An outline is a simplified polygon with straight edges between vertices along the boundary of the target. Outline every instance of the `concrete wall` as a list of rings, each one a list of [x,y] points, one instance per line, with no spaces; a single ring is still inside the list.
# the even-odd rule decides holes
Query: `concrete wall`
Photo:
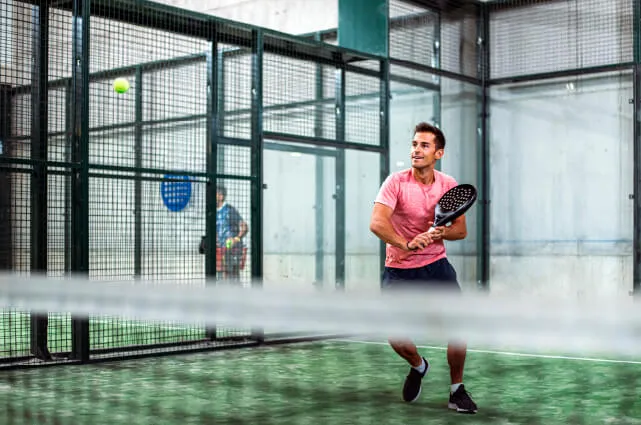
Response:
[[[492,177],[492,273],[494,289],[519,287],[534,291],[552,288],[573,294],[600,291],[605,293],[626,292],[631,289],[633,212],[633,201],[629,198],[633,190],[632,132],[633,128],[632,82],[630,73],[605,77],[554,81],[536,84],[500,87],[492,91],[491,121]]]

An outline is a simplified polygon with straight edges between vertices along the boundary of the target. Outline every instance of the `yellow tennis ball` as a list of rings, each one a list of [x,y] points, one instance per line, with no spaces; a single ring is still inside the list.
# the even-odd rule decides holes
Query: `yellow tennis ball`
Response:
[[[127,79],[123,78],[118,78],[114,81],[113,86],[114,90],[118,93],[124,93],[128,91],[129,87],[129,83]]]

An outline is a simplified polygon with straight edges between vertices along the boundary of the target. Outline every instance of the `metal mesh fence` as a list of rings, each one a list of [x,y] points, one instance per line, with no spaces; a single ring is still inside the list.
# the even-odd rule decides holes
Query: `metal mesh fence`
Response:
[[[633,18],[634,0],[614,0],[606,3],[593,0],[570,0],[555,2],[521,1],[504,1],[490,5],[490,19],[491,77],[495,79],[518,76],[630,63],[633,61]]]
[[[323,137],[330,139],[335,138],[335,115],[334,104],[335,94],[334,90],[336,77],[332,73],[332,69],[316,64],[312,61],[269,53],[265,55],[264,76],[264,130],[268,132],[281,133],[309,137],[317,136],[317,114],[321,114]],[[320,73],[323,77],[322,83],[317,76]]]
[[[436,3],[429,6],[422,6],[414,2],[395,0],[389,4],[390,27],[389,32],[389,47],[390,57],[418,65],[446,71],[465,76],[474,77],[478,76],[478,47],[480,8],[477,3],[461,0]]]
[[[228,23],[218,28],[211,19],[152,4],[136,4],[115,0],[35,5],[3,0],[3,24],[2,111],[10,112],[2,122],[2,184],[5,188],[0,204],[5,219],[0,235],[5,241],[1,256],[4,268],[60,276],[70,273],[86,273],[92,280],[137,280],[141,278],[178,281],[185,285],[203,285],[207,274],[248,284],[251,277],[263,273],[264,251],[252,252],[263,232],[259,194],[262,189],[262,160],[255,153],[264,148],[298,155],[288,137],[307,144],[314,139],[333,146],[317,152],[306,146],[300,150],[318,156],[317,169],[331,172],[337,146],[345,142],[371,146],[381,154],[379,61],[342,56],[321,46],[266,34]],[[26,359],[31,355],[48,361],[50,350],[58,361],[82,359],[85,347],[94,358],[119,357],[122,351],[143,354],[178,344],[193,349],[228,344],[222,340],[247,341],[253,336],[249,329],[212,329],[93,316],[86,322],[61,313],[30,317],[28,312],[3,311],[3,359]],[[334,238],[330,229],[344,228],[345,195],[327,188],[317,193],[315,209],[337,200],[342,213],[325,212],[341,224],[321,226],[324,216],[316,215],[316,255],[331,259],[344,254],[329,252],[322,241]],[[333,270],[335,265],[328,260],[321,270]],[[334,273],[344,276],[344,265]],[[328,184],[320,174],[314,180]],[[334,176],[342,186],[345,177]]]
[[[389,6],[390,27],[389,32],[389,47],[390,57],[409,61],[415,63],[435,67],[439,66],[437,60],[439,48],[438,41],[440,35],[438,26],[439,22],[439,13],[425,7],[421,7],[414,4],[396,0],[391,0]]]
[[[89,178],[89,275],[98,279],[150,277],[188,282],[203,277],[203,259],[197,252],[200,236],[204,231],[204,204],[198,192],[202,178],[191,173],[204,173],[206,136],[202,122],[206,113],[206,66],[204,61],[176,63],[169,58],[202,56],[207,45],[205,32],[201,33],[202,38],[179,36],[147,27],[105,18],[92,17],[89,36],[90,72],[89,94],[90,135],[89,140],[89,163],[96,168],[95,175]],[[186,329],[171,323],[150,325],[142,322],[124,323],[96,316],[90,320],[91,349],[97,349],[202,340],[205,336],[204,329]],[[117,78],[126,79],[130,88],[124,93],[117,93],[112,86]],[[108,11],[116,5],[111,2],[100,2],[101,10]],[[143,9],[134,7],[128,10],[134,19]],[[146,23],[152,27],[162,15]]]
[[[223,94],[222,108],[219,108],[221,116],[219,120],[223,128],[223,135],[230,138],[251,139],[251,76],[252,66],[250,49],[222,43],[218,56],[223,64],[219,67],[218,76],[221,85],[219,89]]]

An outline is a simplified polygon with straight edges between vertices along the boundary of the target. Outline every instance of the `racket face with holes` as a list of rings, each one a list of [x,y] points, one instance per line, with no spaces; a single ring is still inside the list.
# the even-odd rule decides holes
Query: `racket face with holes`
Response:
[[[441,197],[436,206],[435,211],[435,218],[433,227],[439,227],[450,223],[462,215],[473,205],[477,198],[477,191],[475,187],[469,184],[462,184],[454,187],[449,190]]]

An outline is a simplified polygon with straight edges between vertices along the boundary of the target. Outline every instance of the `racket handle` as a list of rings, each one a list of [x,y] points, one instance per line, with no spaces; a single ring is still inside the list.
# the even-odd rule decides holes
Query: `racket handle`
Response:
[[[428,234],[430,234],[434,232],[435,231],[435,227],[433,226],[431,226],[428,231]]]

